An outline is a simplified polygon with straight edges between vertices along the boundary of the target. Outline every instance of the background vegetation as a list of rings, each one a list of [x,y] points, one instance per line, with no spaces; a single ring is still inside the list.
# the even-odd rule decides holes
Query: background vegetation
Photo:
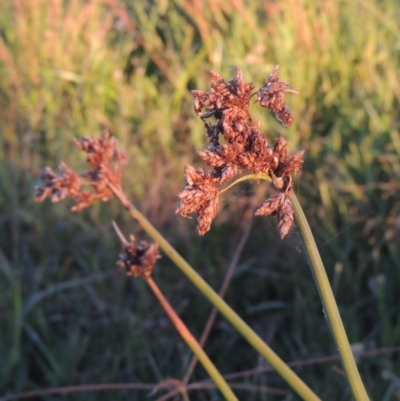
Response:
[[[306,162],[295,186],[321,250],[351,342],[367,355],[360,358],[359,368],[373,400],[400,400],[400,351],[384,352],[400,343],[399,297],[400,279],[400,132],[400,10],[397,0],[283,0],[278,2],[250,0],[142,0],[0,0],[0,396],[35,389],[94,383],[157,383],[169,377],[182,379],[192,356],[143,282],[127,278],[115,265],[120,247],[109,222],[114,218],[126,233],[140,233],[116,201],[96,205],[80,215],[72,215],[67,204],[34,204],[32,191],[41,166],[56,166],[60,161],[82,168],[84,157],[73,150],[72,137],[98,134],[104,126],[116,135],[130,160],[123,180],[128,196],[215,288],[219,287],[246,225],[253,224],[226,298],[285,361],[309,361],[296,368],[302,378],[325,400],[351,400],[339,361],[321,358],[336,354],[297,230],[282,242],[272,218],[245,219],[255,188],[247,186],[225,195],[223,209],[209,234],[198,238],[193,222],[174,215],[178,192],[183,184],[183,164],[200,162],[195,152],[207,146],[202,124],[192,111],[190,89],[208,90],[208,69],[213,69],[229,80],[237,64],[244,70],[245,78],[260,87],[275,64],[280,64],[280,77],[301,93],[288,99],[296,117],[294,126],[287,130],[263,109],[253,108],[270,140],[284,134],[293,151],[306,149]],[[194,334],[199,337],[211,308],[165,257],[159,261],[154,277]],[[262,367],[264,363],[224,320],[218,319],[205,349],[224,374]],[[271,372],[234,379],[249,386],[238,394],[242,400],[283,400],[291,392],[277,375]],[[165,390],[151,396],[149,389],[42,396],[36,399],[107,400],[157,399]],[[218,399],[218,392],[204,390],[189,393],[192,400]],[[198,366],[191,381],[206,379],[204,371]],[[283,390],[284,395],[271,393],[258,385]]]

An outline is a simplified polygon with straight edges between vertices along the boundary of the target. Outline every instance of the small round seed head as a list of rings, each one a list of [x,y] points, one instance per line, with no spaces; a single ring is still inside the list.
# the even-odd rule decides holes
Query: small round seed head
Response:
[[[150,244],[146,241],[142,240],[138,241],[131,234],[130,238],[130,242],[124,246],[124,252],[119,255],[119,260],[117,264],[126,269],[127,275],[131,275],[137,277],[145,277],[151,275],[156,262],[160,257],[157,244]]]

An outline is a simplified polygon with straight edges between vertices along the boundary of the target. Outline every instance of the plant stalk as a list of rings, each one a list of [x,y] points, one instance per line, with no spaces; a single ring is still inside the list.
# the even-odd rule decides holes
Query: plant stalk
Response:
[[[323,306],[325,315],[329,323],[343,366],[348,380],[354,396],[357,401],[365,401],[370,400],[368,396],[362,381],[354,359],[353,353],[350,346],[340,315],[326,272],[309,225],[299,202],[294,192],[290,191],[287,195],[292,204],[296,221],[302,235],[305,246],[317,287],[319,291]]]
[[[298,395],[306,401],[321,401],[319,397],[306,385],[284,361],[250,328],[236,313],[206,282],[169,243],[147,219],[144,215],[130,203],[123,191],[109,183],[109,186],[130,214],[132,218],[136,220],[147,233],[160,247],[164,252],[176,265],[209,300],[220,312],[243,336],[274,368],[287,382]]]
[[[154,281],[151,276],[147,276],[146,280],[155,295],[164,309],[170,319],[184,340],[194,353],[201,363],[204,368],[210,376],[224,396],[227,401],[239,401],[221,374],[214,365],[198,342],[191,333],[164,296],[158,286]]]

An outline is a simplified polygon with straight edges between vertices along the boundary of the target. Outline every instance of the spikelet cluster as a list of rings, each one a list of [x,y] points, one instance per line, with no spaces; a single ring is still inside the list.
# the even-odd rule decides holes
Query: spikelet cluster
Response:
[[[157,260],[161,257],[159,253],[157,244],[151,244],[144,240],[138,240],[131,234],[129,242],[125,244],[123,253],[119,255],[118,265],[126,270],[127,274],[136,277],[146,277],[150,276]]]
[[[87,156],[87,161],[90,167],[87,171],[77,174],[64,163],[60,163],[58,175],[49,166],[42,169],[40,177],[43,184],[35,187],[35,200],[40,202],[49,197],[52,202],[57,202],[69,197],[73,199],[73,205],[71,210],[74,212],[80,212],[85,208],[89,206],[96,200],[106,201],[112,197],[113,193],[109,187],[109,183],[120,189],[121,183],[122,166],[125,164],[125,155],[119,150],[115,138],[109,135],[108,131],[104,131],[100,138],[88,138],[76,139],[74,142],[78,149],[83,150]],[[83,190],[84,187],[89,187],[89,190]]]
[[[205,150],[198,152],[204,163],[209,167],[206,171],[202,169],[197,170],[190,166],[185,166],[186,187],[178,194],[181,201],[176,213],[186,216],[192,213],[197,214],[197,232],[202,235],[208,231],[219,207],[218,197],[222,184],[238,175],[243,170],[256,174],[263,173],[270,176],[275,187],[280,191],[280,195],[273,195],[257,210],[256,215],[275,214],[278,219],[278,227],[282,238],[287,234],[293,222],[293,212],[291,204],[286,195],[291,189],[292,175],[298,173],[302,166],[304,150],[288,157],[286,140],[282,137],[277,138],[272,146],[268,142],[265,135],[260,131],[259,125],[252,120],[249,110],[250,100],[255,93],[259,105],[273,111],[277,119],[285,126],[290,126],[293,122],[293,114],[285,103],[285,93],[298,93],[288,87],[288,83],[279,81],[277,65],[273,71],[267,78],[264,86],[254,93],[254,83],[244,82],[242,71],[237,67],[234,79],[226,81],[215,72],[211,71],[211,87],[209,91],[193,90],[194,110],[203,121],[210,144]]]

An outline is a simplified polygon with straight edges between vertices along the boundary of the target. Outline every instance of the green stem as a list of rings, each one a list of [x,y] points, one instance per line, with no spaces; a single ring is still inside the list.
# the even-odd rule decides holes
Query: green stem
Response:
[[[241,182],[253,179],[261,178],[261,175],[250,174],[241,177],[233,182],[229,185],[220,191],[219,194],[223,193],[224,192]],[[266,177],[270,180],[271,179],[267,176],[266,175],[262,174],[262,179],[265,179]]]
[[[163,307],[165,311],[184,340],[194,353],[224,396],[227,401],[239,401],[235,395],[221,374],[209,358],[200,345],[187,328],[164,296],[159,288],[150,275],[146,280],[155,295]]]
[[[299,202],[293,190],[287,195],[292,204],[297,224],[301,232],[312,270],[322,301],[325,313],[327,318],[338,350],[342,361],[343,366],[354,396],[357,401],[365,401],[369,400],[367,393],[363,384],[354,359],[353,355],[338,309],[328,278],[309,225]]]
[[[270,364],[305,401],[316,401],[320,399],[289,367],[286,363],[281,360],[274,352],[235,312],[204,280],[168,242],[148,220],[145,216],[130,203],[123,191],[110,184],[110,187],[130,214],[132,218],[136,220],[147,233],[160,247],[164,252],[192,282],[243,336]]]

